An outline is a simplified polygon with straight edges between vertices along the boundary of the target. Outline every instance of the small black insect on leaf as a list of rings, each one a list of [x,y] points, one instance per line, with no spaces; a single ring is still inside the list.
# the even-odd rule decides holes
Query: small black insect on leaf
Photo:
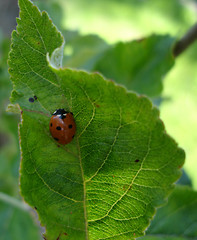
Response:
[[[32,98],[29,98],[29,102],[33,103],[34,102],[34,98],[30,97]]]

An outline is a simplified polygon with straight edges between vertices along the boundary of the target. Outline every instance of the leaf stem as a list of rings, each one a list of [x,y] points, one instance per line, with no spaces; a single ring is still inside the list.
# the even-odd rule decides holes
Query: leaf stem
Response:
[[[192,26],[186,34],[176,43],[174,47],[173,52],[174,57],[177,57],[178,56],[185,50],[196,40],[197,40],[197,22],[196,24]]]
[[[21,201],[2,192],[0,192],[0,201],[2,201],[13,206],[14,207],[16,207],[24,211],[29,211],[30,208],[24,203]]]

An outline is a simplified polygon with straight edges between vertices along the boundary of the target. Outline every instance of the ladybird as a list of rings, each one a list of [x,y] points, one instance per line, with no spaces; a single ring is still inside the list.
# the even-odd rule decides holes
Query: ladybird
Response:
[[[63,109],[57,109],[52,115],[49,125],[50,132],[53,138],[59,143],[64,145],[70,143],[74,137],[75,135],[76,130],[76,126],[72,112],[68,112]]]

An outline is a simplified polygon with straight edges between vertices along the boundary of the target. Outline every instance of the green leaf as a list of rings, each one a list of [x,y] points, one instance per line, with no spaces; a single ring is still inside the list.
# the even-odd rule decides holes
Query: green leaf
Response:
[[[20,12],[17,29],[12,36],[12,48],[9,61],[11,78],[14,84],[14,88],[11,99],[13,104],[19,104],[22,111],[22,120],[20,126],[20,139],[22,160],[20,181],[22,194],[26,202],[37,209],[41,222],[46,228],[45,237],[49,240],[59,239],[80,240],[115,239],[113,240],[132,239],[142,236],[155,212],[155,208],[164,203],[167,196],[173,188],[173,184],[180,176],[180,168],[184,161],[184,151],[178,148],[176,143],[166,133],[158,111],[147,98],[138,96],[122,87],[104,79],[98,74],[89,74],[85,72],[66,69],[53,69],[46,60],[51,58],[53,52],[58,48],[60,49],[64,41],[61,35],[53,25],[45,12],[41,14],[35,6],[28,0],[19,0]],[[73,112],[78,132],[70,144],[64,146],[59,144],[49,135],[49,123],[51,114],[60,107]],[[62,64],[57,61],[56,66]],[[35,101],[29,101],[29,97]]]
[[[96,35],[87,35],[83,36],[77,35],[72,39],[68,40],[68,42],[65,49],[67,54],[66,54],[64,62],[64,65],[68,67],[72,67],[81,69],[91,71],[96,63],[102,56],[105,51],[109,48],[109,45],[102,39]],[[74,33],[67,31],[65,36],[67,40],[67,34],[74,35]]]
[[[147,232],[147,236],[140,238],[142,240],[182,240],[197,239],[197,193],[189,187],[183,186],[177,186],[172,194],[169,198],[168,204],[164,207],[158,210],[156,216],[152,222],[150,227]]]
[[[28,211],[27,212],[27,207],[21,202],[20,202],[16,199],[9,197],[4,194],[0,193],[0,219],[1,225],[0,223],[1,240],[16,240],[20,239],[21,240],[25,239],[32,240],[36,240],[40,239],[39,234],[39,230],[37,226],[33,221],[32,217]],[[6,201],[2,203],[2,199]]]
[[[53,22],[61,31],[63,19],[64,14],[64,10],[62,5],[60,1],[53,0],[47,1],[34,0],[34,4],[37,5],[40,10],[44,10],[48,12],[48,13],[51,17],[53,20]]]
[[[160,96],[162,89],[162,80],[165,74],[171,69],[174,64],[174,59],[172,53],[172,47],[174,43],[175,39],[167,35],[165,36],[153,35],[146,38],[125,43],[121,42],[118,43],[113,47],[106,51],[103,55],[95,65],[94,70],[100,72],[108,78],[114,80],[118,83],[122,84],[130,90],[136,91],[141,94],[145,94],[151,97]]]

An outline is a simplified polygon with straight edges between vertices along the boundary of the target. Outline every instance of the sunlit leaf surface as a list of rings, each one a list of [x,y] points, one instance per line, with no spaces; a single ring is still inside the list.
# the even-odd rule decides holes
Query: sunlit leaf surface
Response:
[[[46,13],[41,13],[27,0],[19,0],[20,12],[17,29],[12,36],[12,48],[9,61],[10,73],[14,86],[11,101],[20,105],[21,111],[20,138],[22,159],[21,166],[21,191],[25,200],[38,211],[41,223],[46,227],[45,236],[47,240],[61,239],[80,240],[115,239],[113,240],[132,239],[142,236],[155,212],[155,208],[165,202],[165,199],[173,187],[173,183],[178,179],[184,159],[184,152],[177,145],[165,132],[163,124],[159,118],[159,113],[147,98],[138,96],[111,82],[105,80],[98,74],[89,74],[85,72],[66,69],[55,69],[48,65],[53,58],[53,65],[57,66],[61,65],[58,50],[53,55],[54,50],[61,47],[64,42],[61,35],[54,26]],[[73,112],[77,128],[77,132],[72,142],[65,146],[61,145],[50,136],[49,129],[49,121],[52,113],[60,107]]]

